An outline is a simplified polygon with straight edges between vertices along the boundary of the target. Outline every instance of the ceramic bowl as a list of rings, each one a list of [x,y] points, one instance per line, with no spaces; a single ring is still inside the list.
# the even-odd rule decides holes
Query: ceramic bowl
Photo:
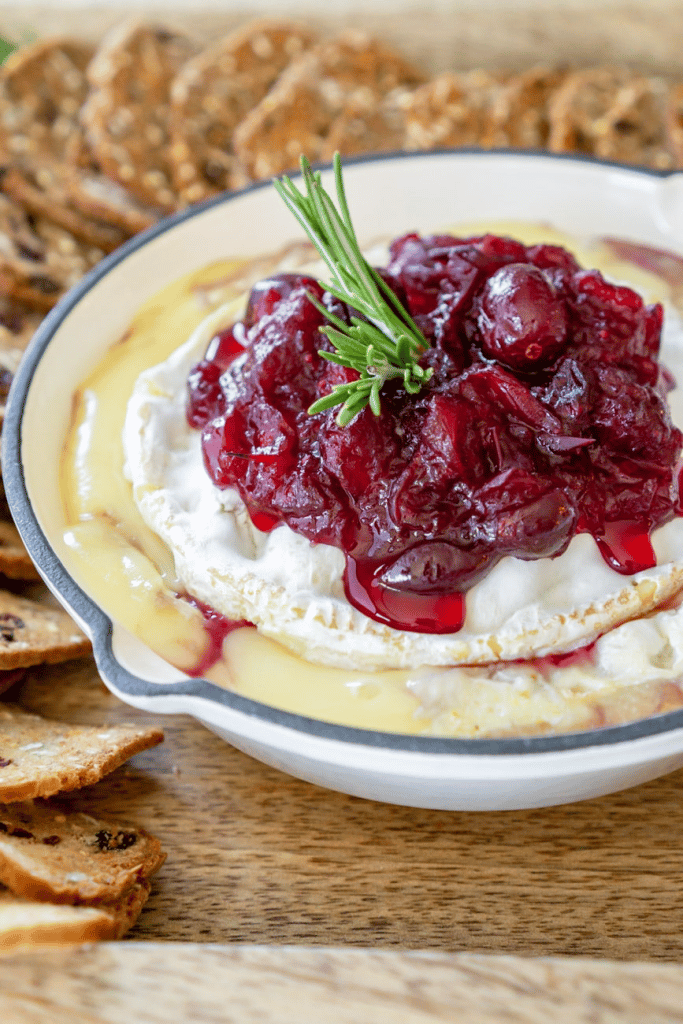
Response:
[[[511,739],[460,740],[398,735],[339,726],[281,711],[228,692],[206,681],[184,677],[114,621],[72,577],[66,567],[58,468],[74,391],[147,299],[182,275],[220,258],[272,251],[295,236],[298,228],[268,182],[185,211],[135,238],[96,267],[47,317],[31,344],[14,383],[3,432],[3,474],[11,509],[30,553],[48,586],[92,638],[98,669],[109,688],[124,701],[152,712],[190,714],[240,750],[288,773],[317,784],[367,798],[430,809],[487,810],[540,806],[589,798],[640,783],[683,765],[683,710],[617,727],[566,735]],[[661,174],[568,157],[534,154],[459,151],[371,158],[347,163],[344,176],[353,217],[368,238],[452,223],[512,220],[543,222],[576,235],[624,237],[678,253],[683,248],[683,174]]]

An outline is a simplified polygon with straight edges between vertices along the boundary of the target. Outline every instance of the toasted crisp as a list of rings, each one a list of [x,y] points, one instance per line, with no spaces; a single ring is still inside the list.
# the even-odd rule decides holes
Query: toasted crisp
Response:
[[[575,72],[567,76],[563,84],[550,99],[548,109],[550,129],[548,143],[550,150],[585,153],[606,159],[664,169],[672,167],[674,162],[666,132],[666,115],[667,89],[663,79],[635,77],[624,68],[600,68]]]
[[[65,165],[53,162],[16,160],[3,168],[2,190],[32,215],[43,218],[66,230],[77,239],[99,249],[104,253],[114,251],[129,235],[117,227],[86,214],[76,207],[70,194],[70,179],[77,173]]]
[[[265,95],[285,68],[315,42],[315,34],[304,27],[287,22],[263,19],[247,23],[188,61],[171,84],[171,161],[174,184],[184,202],[195,202],[233,186],[235,170],[235,158],[232,149],[232,135],[237,126],[247,114]]]
[[[271,90],[237,127],[233,139],[234,150],[246,174],[255,178],[262,178],[296,167],[302,152],[312,160],[320,160],[325,140],[334,122],[348,104],[360,102],[368,106],[375,100],[400,87],[412,87],[422,80],[422,76],[400,55],[362,33],[346,32],[313,48],[289,66]]]
[[[446,72],[415,90],[406,109],[406,148],[413,150],[479,145],[485,137],[489,127],[493,104],[504,80],[502,76],[481,70],[460,73]]]
[[[104,255],[102,250],[79,242],[71,233],[46,220],[40,219],[30,221],[21,206],[6,195],[0,195],[0,293],[14,301],[44,312],[52,308],[64,291],[74,285]]]
[[[24,545],[20,535],[13,523],[5,521],[0,521],[0,574],[11,579],[24,580],[37,580],[41,578],[34,565]]]
[[[490,121],[483,140],[484,145],[492,147],[511,147],[529,149],[541,149],[547,146],[550,127],[548,117],[548,103],[565,79],[567,72],[562,69],[540,65],[511,77],[507,83],[497,91],[492,104]]]
[[[33,335],[42,321],[43,315],[30,307],[0,295],[0,366],[14,374],[18,368],[21,358]]]
[[[0,953],[7,953],[39,947],[119,939],[135,924],[150,893],[150,884],[145,881],[136,884],[119,900],[94,907],[65,905],[34,901],[5,889],[0,889]]]
[[[139,23],[128,23],[116,28],[105,37],[88,69],[91,91],[80,113],[89,147],[104,172],[125,187],[142,202],[164,210],[173,210],[178,203],[171,181],[169,154],[170,83],[187,59],[195,54],[197,47],[188,37],[162,26]]]
[[[0,590],[0,671],[43,663],[54,663],[83,656],[91,651],[91,643],[65,611]]]
[[[0,882],[17,894],[32,899],[58,903],[76,902],[90,904],[116,901],[138,882],[147,880],[163,864],[165,857],[158,839],[135,825],[101,820],[48,801],[38,801],[0,805]]]
[[[90,44],[71,39],[58,38],[42,40],[21,48],[11,55],[0,68],[0,147],[7,154],[24,157],[30,155],[42,157],[49,155],[60,159],[70,138],[78,129],[78,113],[87,93],[85,70],[94,50]]]
[[[369,153],[389,152],[399,150],[404,146],[406,132],[406,107],[410,100],[410,90],[397,89],[379,100],[374,100],[368,105],[357,100],[349,103],[333,122],[321,150],[321,160],[331,160],[337,151],[344,157]]]
[[[0,704],[0,802],[4,803],[50,796],[93,784],[134,755],[163,741],[163,732],[156,728],[144,728],[132,725],[117,725],[97,727],[68,725],[30,714],[11,704]]]

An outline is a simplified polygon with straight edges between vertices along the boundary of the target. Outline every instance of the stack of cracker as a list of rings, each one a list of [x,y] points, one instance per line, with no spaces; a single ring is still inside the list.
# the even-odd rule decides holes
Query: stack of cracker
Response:
[[[14,704],[0,704],[0,953],[38,946],[120,938],[136,921],[150,891],[150,879],[166,858],[157,839],[136,825],[98,819],[74,809],[63,797],[57,802],[52,797],[94,783],[133,755],[162,741],[163,735],[158,729],[121,725],[105,727],[70,726],[26,713]]]

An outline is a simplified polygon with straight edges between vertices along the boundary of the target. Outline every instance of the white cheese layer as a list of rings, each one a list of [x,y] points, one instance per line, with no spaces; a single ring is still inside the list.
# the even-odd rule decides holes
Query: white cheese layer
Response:
[[[255,622],[261,631],[311,661],[337,666],[373,669],[486,663],[496,660],[526,659],[547,653],[572,650],[622,622],[643,615],[667,599],[683,585],[683,520],[677,519],[656,531],[653,540],[659,565],[629,578],[608,568],[589,534],[578,535],[559,558],[528,561],[507,557],[467,594],[465,627],[455,634],[436,636],[392,629],[367,617],[347,603],[343,588],[344,554],[332,546],[311,543],[283,525],[266,534],[255,528],[236,490],[215,488],[203,467],[199,432],[189,429],[185,416],[186,378],[191,366],[202,357],[211,337],[235,317],[234,305],[214,312],[166,362],[141,374],[129,402],[123,438],[127,469],[136,502],[146,522],[174,552],[177,574],[191,594],[231,619]],[[678,318],[668,310],[661,361],[683,382],[683,332]],[[674,421],[683,425],[683,387],[669,395]]]

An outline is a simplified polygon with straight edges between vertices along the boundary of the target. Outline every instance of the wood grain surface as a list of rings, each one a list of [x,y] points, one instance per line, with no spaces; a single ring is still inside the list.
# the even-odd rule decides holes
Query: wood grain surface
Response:
[[[682,772],[611,797],[548,809],[477,814],[430,811],[381,804],[335,793],[289,778],[235,750],[187,717],[154,717],[167,733],[164,745],[136,757],[105,780],[73,798],[80,808],[133,819],[161,836],[169,859],[155,878],[152,895],[130,939],[324,946],[512,954],[528,956],[571,955],[647,961],[683,961],[683,895],[681,860],[683,845]],[[73,665],[34,670],[8,696],[31,710],[68,721],[94,724],[152,718],[124,705],[106,691],[89,659]]]
[[[683,968],[664,965],[634,965],[578,960],[522,960],[518,958],[328,949],[200,946],[189,944],[130,943],[15,956],[0,962],[0,1018],[4,1024],[173,1024],[228,1022],[235,1024],[440,1024],[677,1024],[683,1021]]]

